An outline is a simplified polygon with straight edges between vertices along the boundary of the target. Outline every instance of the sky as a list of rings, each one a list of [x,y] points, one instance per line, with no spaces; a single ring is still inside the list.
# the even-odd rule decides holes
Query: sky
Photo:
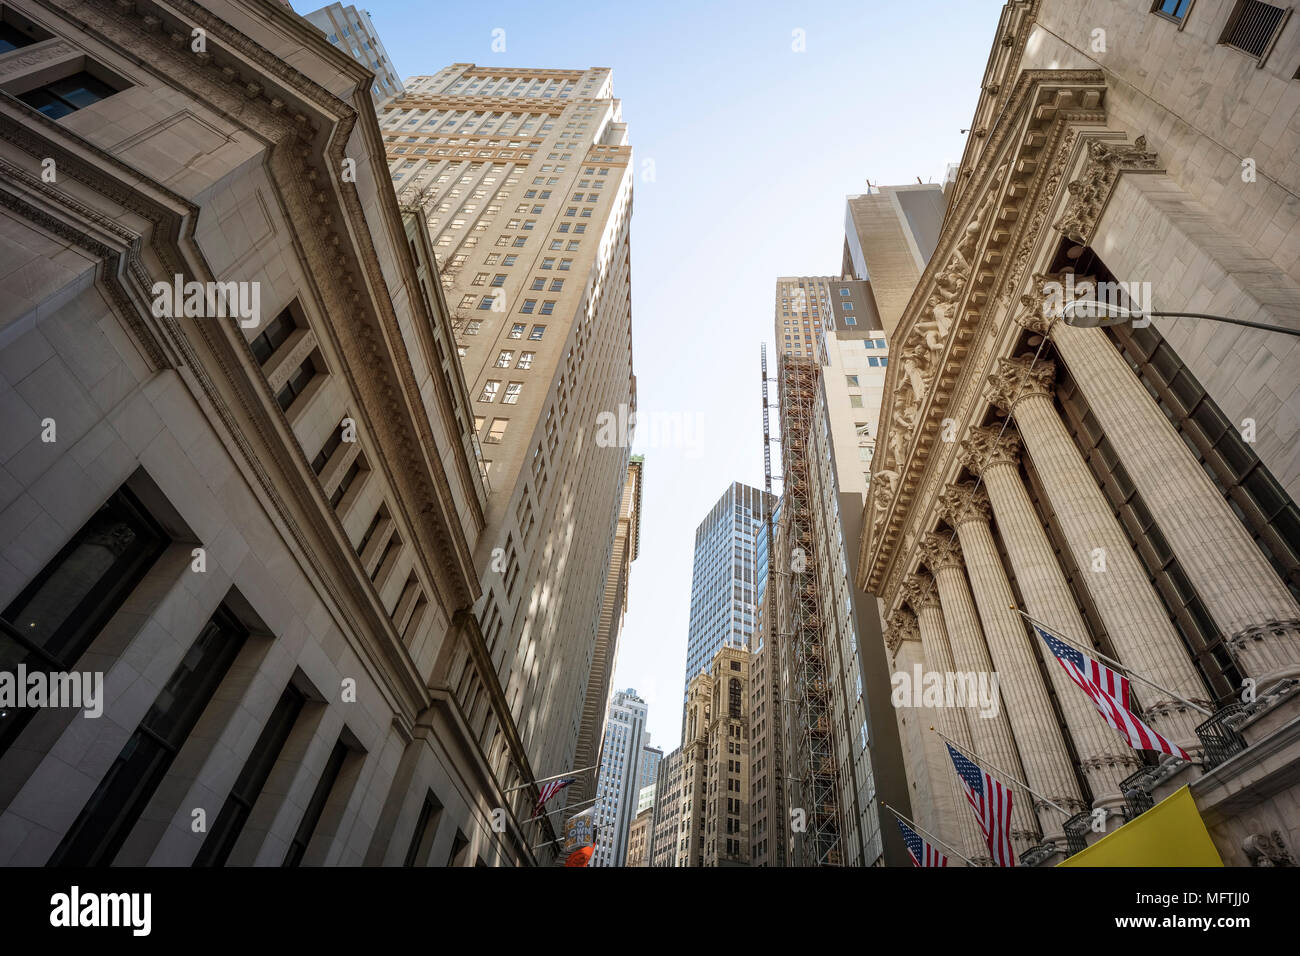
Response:
[[[639,556],[633,565],[613,687],[634,688],[647,702],[651,741],[667,753],[679,743],[695,528],[733,480],[763,487],[760,342],[773,352],[773,293],[778,275],[839,275],[846,196],[877,186],[940,181],[947,163],[960,160],[1003,0],[941,0],[925,4],[895,0],[776,2],[631,2],[627,0],[434,4],[424,0],[375,0],[365,5],[400,76],[431,74],[456,61],[495,66],[580,69],[610,66],[635,157],[634,216],[631,224],[633,349],[639,419],[633,452],[645,455]],[[505,51],[492,50],[495,30],[504,30]],[[294,0],[300,14],[324,4]],[[774,469],[779,470],[779,446],[773,446]]]

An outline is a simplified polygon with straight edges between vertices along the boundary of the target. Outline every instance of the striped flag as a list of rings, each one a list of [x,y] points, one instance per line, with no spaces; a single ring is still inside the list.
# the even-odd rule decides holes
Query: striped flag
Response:
[[[1012,797],[1011,791],[978,767],[950,744],[946,744],[967,798],[974,810],[994,861],[999,867],[1015,867],[1015,855],[1010,836]]]
[[[896,819],[901,831],[906,847],[916,867],[948,867],[948,858],[921,836],[901,819]]]
[[[534,818],[540,815],[549,799],[561,790],[574,782],[576,778],[568,778],[545,782],[539,789],[539,797],[534,810]]]
[[[1162,736],[1133,713],[1130,703],[1130,682],[1128,678],[1056,637],[1035,623],[1035,629],[1074,683],[1087,694],[1108,724],[1120,733],[1134,749],[1153,750],[1191,760],[1188,753]]]

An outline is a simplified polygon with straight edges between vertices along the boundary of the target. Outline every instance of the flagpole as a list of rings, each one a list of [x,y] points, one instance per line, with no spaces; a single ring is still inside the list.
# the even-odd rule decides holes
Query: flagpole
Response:
[[[1035,619],[1014,605],[1009,605],[1010,609],[1014,610],[1032,623],[1051,633],[1055,637],[1086,655],[1095,656],[1106,663],[1124,671],[1128,677],[1139,681],[1184,704],[1209,717],[1214,716],[1212,712],[1159,685],[1135,672],[1132,668],[1103,654],[1098,650],[1084,646],[1064,636],[1044,623]]]
[[[955,851],[953,848],[926,831],[913,821],[904,816],[895,809],[882,801],[884,807],[915,830],[933,842],[946,850],[969,867],[975,866],[971,861]]]
[[[575,805],[571,807],[567,806],[558,807],[554,809],[536,815],[524,822],[529,822],[551,814],[567,811],[573,811],[586,806],[594,804],[598,798],[592,798],[592,799]]]
[[[1073,816],[1074,814],[1033,790],[1026,784],[995,766],[990,762],[982,759],[975,755],[973,751],[967,751],[954,741],[932,726],[930,729],[960,752],[978,764],[982,762],[994,771],[1029,793],[1034,797],[1042,801],[1067,817]]]
[[[544,783],[570,775],[574,775],[597,769],[596,765],[578,770],[567,771],[551,776],[534,780],[529,783],[522,784],[518,786],[505,789],[502,793],[508,793],[538,784]]]

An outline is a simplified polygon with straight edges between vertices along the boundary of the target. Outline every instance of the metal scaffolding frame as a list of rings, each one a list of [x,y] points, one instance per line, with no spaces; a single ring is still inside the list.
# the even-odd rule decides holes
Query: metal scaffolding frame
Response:
[[[795,837],[796,859],[805,866],[842,866],[841,825],[833,726],[833,685],[830,679],[826,627],[818,582],[819,556],[814,543],[811,446],[821,369],[813,360],[783,356],[778,387],[781,415],[783,482],[783,501],[780,519],[784,573],[777,576],[778,608],[775,631],[780,634],[789,686],[786,701],[793,709],[790,720],[782,722],[789,730],[788,756],[792,791],[788,806],[804,808],[806,829]]]

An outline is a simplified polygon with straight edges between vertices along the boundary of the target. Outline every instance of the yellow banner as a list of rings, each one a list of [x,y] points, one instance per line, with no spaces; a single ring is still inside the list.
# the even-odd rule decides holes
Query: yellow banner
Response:
[[[1185,786],[1152,808],[1090,846],[1059,864],[1065,867],[1222,867],[1223,863],[1199,813],[1188,787]]]

